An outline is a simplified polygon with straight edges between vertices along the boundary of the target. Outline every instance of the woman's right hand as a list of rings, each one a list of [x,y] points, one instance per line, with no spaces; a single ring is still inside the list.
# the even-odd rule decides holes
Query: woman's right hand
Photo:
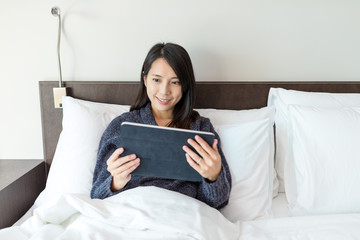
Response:
[[[113,177],[112,183],[111,185],[111,189],[113,192],[121,190],[130,180],[131,178],[131,172],[136,169],[139,165],[140,163],[140,159],[135,156],[137,155],[133,154],[127,155],[128,156],[119,157],[119,155],[123,153],[125,149],[121,148],[117,148],[107,161],[107,169],[111,174]]]

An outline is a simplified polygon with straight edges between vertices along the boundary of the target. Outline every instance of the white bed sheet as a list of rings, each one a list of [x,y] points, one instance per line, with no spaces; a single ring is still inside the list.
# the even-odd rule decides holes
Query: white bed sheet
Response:
[[[273,218],[287,217],[291,215],[289,215],[288,202],[285,193],[280,193],[272,200],[272,204],[271,211],[272,209]]]
[[[355,240],[360,239],[360,213],[349,214],[317,215],[309,216],[291,217],[288,206],[288,202],[285,193],[280,193],[273,199],[272,208],[273,218],[261,219],[253,221],[240,222],[241,234],[240,240],[261,240],[265,239],[274,240],[334,240]]]
[[[290,217],[267,219],[245,222],[241,222],[241,235],[240,240],[309,240],[353,240],[360,239],[360,214],[338,214],[336,215],[318,215],[310,216]]]

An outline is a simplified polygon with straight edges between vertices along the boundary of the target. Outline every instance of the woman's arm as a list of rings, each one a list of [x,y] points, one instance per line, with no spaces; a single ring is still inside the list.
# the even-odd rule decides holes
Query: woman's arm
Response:
[[[225,158],[222,158],[222,167],[219,175],[216,181],[212,182],[208,181],[207,179],[203,179],[199,187],[197,198],[202,201],[206,202],[209,205],[215,208],[219,209],[223,207],[228,204],[231,188],[231,177],[229,168],[226,162]]]
[[[103,137],[107,135],[105,130],[99,146],[98,156],[94,172],[92,189],[91,190],[91,198],[96,198],[103,199],[111,196],[115,194],[111,191],[112,175],[107,170],[107,166],[106,162],[107,160],[117,148],[115,145],[108,143],[111,141],[107,141]]]
[[[97,160],[94,171],[93,179],[93,183],[91,191],[91,198],[98,198],[103,199],[111,196],[117,193],[118,191],[113,192],[111,188],[113,180],[113,176],[111,174],[108,170],[108,161],[115,152],[119,145],[122,145],[119,141],[120,129],[121,123],[125,121],[127,114],[123,114],[112,121],[111,122],[104,132],[100,141],[98,151]]]
[[[208,119],[204,119],[202,123],[203,127],[199,130],[213,132],[215,135],[215,140],[212,146],[206,143],[203,139],[196,137],[195,140],[189,140],[188,142],[198,153],[193,152],[190,148],[184,146],[184,150],[186,153],[188,163],[201,175],[204,177],[198,189],[197,198],[211,206],[219,209],[227,204],[229,199],[231,187],[231,176],[229,168],[221,148],[220,139],[218,135],[215,131],[212,125]]]

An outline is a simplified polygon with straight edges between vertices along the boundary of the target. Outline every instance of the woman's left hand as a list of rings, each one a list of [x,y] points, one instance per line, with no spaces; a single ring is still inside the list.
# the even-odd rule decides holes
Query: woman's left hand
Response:
[[[219,153],[217,146],[219,140],[215,139],[212,146],[211,146],[203,139],[200,136],[196,135],[195,140],[191,139],[188,139],[188,143],[198,152],[198,154],[190,149],[189,147],[183,145],[183,149],[186,153],[186,158],[188,163],[203,177],[211,181],[216,181],[220,173],[221,169],[221,157]]]

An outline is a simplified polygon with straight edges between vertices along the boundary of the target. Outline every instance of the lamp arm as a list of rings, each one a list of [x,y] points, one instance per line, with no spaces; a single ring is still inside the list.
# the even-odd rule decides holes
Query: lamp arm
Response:
[[[62,24],[61,19],[60,8],[56,7],[53,7],[51,10],[52,15],[58,17],[59,24],[58,29],[58,38],[57,49],[58,61],[60,78],[59,81],[59,87],[57,88],[53,88],[54,100],[54,104],[55,108],[62,108],[62,97],[66,96],[67,95],[66,91],[67,93],[66,87],[63,87],[62,76],[61,64],[60,53],[60,46],[61,36]]]
[[[60,50],[61,33],[61,26],[62,28],[61,19],[60,13],[58,16],[59,22],[58,32],[58,36],[57,53],[58,57],[59,73],[60,75],[59,84],[60,89],[63,85],[62,82],[62,71],[61,67]]]
[[[60,89],[63,85],[62,80],[61,60],[60,59],[60,48],[61,34],[62,26],[61,17],[60,8],[58,7],[53,7],[51,10],[52,15],[56,17],[58,17],[59,26],[58,27],[58,35],[57,52],[58,57],[59,73],[60,77],[59,82],[59,87]]]

